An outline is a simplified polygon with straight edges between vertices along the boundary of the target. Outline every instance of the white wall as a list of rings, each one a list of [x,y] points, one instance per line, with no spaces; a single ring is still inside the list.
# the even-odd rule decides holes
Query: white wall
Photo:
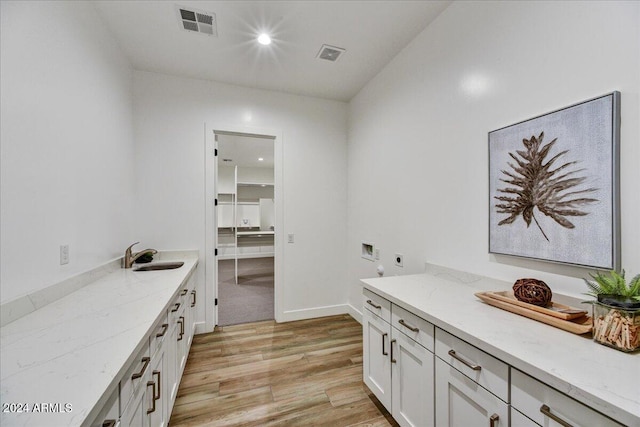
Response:
[[[286,233],[295,233],[295,244],[284,244],[284,280],[283,311],[288,312],[345,304],[347,300],[346,273],[346,125],[347,105],[343,103],[246,88],[211,82],[136,71],[134,75],[134,103],[136,148],[137,216],[135,236],[149,246],[160,248],[198,248],[203,261],[205,242],[205,125],[253,127],[279,130],[283,133],[284,169],[284,221]]]
[[[617,90],[622,91],[621,167],[622,263],[629,273],[640,274],[640,190],[640,118],[639,101],[640,79],[640,3],[636,2],[455,2],[446,10],[350,102],[349,113],[348,181],[349,185],[348,230],[350,305],[361,306],[359,278],[376,276],[376,263],[360,259],[361,241],[372,241],[378,245],[387,274],[421,273],[424,261],[507,280],[533,276],[546,281],[553,290],[577,295],[586,291],[582,279],[590,270],[488,254],[488,132],[590,98]],[[393,253],[404,253],[404,268],[393,267]]]
[[[130,239],[133,217],[132,69],[89,2],[11,2],[2,0],[1,5],[1,146],[1,303],[7,302],[41,289],[120,256]],[[70,264],[59,265],[59,247],[62,243],[70,245]]]

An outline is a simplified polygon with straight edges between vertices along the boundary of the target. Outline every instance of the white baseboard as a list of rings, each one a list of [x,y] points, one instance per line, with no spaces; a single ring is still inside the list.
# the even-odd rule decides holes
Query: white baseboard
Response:
[[[196,335],[201,334],[213,332],[214,331],[208,330],[207,331],[206,325],[204,321],[200,322],[197,322],[195,326],[195,333]]]
[[[277,317],[276,322],[285,322],[309,319],[329,316],[343,314],[350,314],[349,306],[346,304],[341,304],[339,305],[327,306],[296,310],[286,311],[282,313],[282,315]]]
[[[352,305],[348,303],[348,314],[361,324],[362,324],[362,312],[360,311]]]

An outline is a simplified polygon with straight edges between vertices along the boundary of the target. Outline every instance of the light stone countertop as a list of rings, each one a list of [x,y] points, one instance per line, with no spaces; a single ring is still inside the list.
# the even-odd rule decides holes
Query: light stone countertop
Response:
[[[640,353],[628,354],[593,342],[589,335],[580,336],[489,305],[478,299],[473,293],[484,291],[507,290],[513,285],[506,282],[433,266],[424,274],[368,279],[362,280],[365,288],[404,308],[503,361],[604,414],[628,426],[640,426]]]
[[[3,410],[8,403],[28,404],[30,413],[12,413],[1,411],[0,422],[3,426],[78,426],[91,421],[99,408],[118,386],[118,379],[128,367],[162,311],[167,309],[173,297],[194,271],[198,263],[197,252],[159,254],[157,261],[185,261],[182,267],[172,270],[137,272],[133,270],[117,268],[102,277],[59,299],[2,327],[0,331],[1,347],[0,398]],[[45,413],[32,413],[35,403],[60,404],[61,410],[70,403],[71,412]]]

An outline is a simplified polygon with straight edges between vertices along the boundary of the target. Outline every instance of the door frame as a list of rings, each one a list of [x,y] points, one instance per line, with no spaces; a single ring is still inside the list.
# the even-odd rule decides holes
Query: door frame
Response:
[[[283,307],[282,300],[284,284],[283,270],[284,254],[284,202],[283,179],[283,139],[281,130],[206,122],[205,128],[205,255],[205,331],[212,332],[218,323],[217,308],[213,302],[218,297],[217,280],[218,275],[217,266],[217,260],[214,254],[217,247],[217,210],[215,206],[215,199],[217,195],[217,159],[214,154],[217,147],[215,137],[216,133],[260,136],[274,138],[274,206],[275,222],[274,245],[275,260],[274,265],[274,316],[278,323],[283,317]]]

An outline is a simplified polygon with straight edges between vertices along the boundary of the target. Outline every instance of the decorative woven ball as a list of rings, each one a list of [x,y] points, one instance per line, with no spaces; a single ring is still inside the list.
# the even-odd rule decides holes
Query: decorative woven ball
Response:
[[[550,303],[552,299],[552,292],[545,282],[531,278],[523,278],[517,280],[513,286],[514,296],[520,301],[544,307]]]

